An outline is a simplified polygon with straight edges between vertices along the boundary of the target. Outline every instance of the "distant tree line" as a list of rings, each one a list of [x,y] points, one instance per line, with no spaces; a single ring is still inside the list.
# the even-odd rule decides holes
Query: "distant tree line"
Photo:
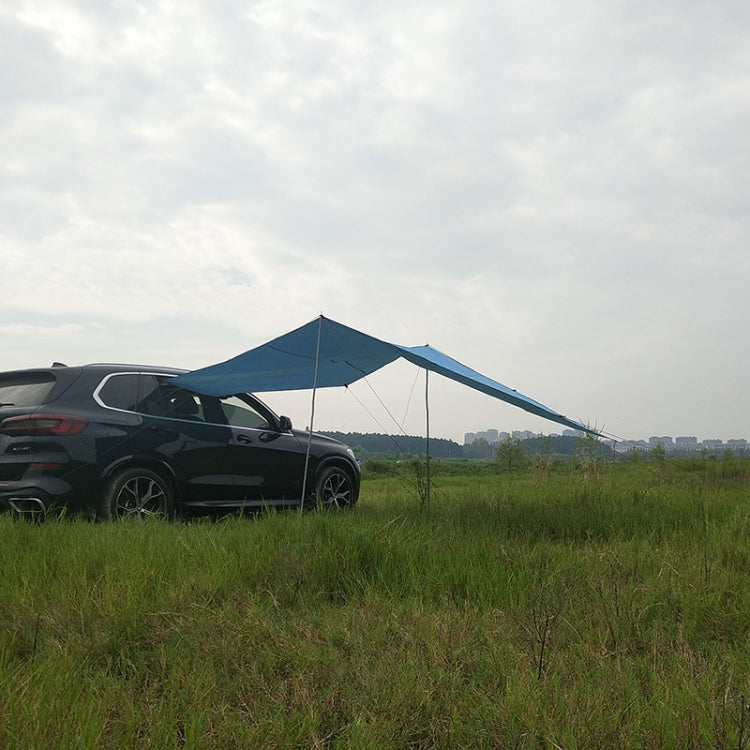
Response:
[[[373,458],[388,458],[399,459],[415,456],[424,456],[426,449],[426,439],[422,436],[391,435],[372,433],[347,433],[331,431],[321,431],[321,434],[332,437],[349,445],[360,459]],[[430,438],[430,455],[437,458],[460,458],[464,457],[463,447],[451,440],[439,438]]]
[[[373,433],[348,433],[327,431],[321,433],[346,443],[353,449],[358,458],[363,460],[372,458],[387,459],[399,459],[425,455],[426,445],[425,437],[419,436],[389,435]],[[581,449],[581,438],[566,436],[541,436],[524,440],[514,439],[514,451],[533,457],[542,454],[551,458],[565,458],[577,455]],[[430,438],[430,455],[435,458],[489,459],[498,457],[498,452],[508,448],[501,443],[491,444],[483,438],[462,446],[452,440],[437,438]],[[601,451],[601,457],[611,453],[611,446],[600,442],[597,447],[597,453]]]

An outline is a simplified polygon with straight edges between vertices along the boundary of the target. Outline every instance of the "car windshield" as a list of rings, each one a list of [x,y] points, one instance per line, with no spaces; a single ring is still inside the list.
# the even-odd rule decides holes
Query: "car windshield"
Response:
[[[43,372],[39,373],[22,373],[5,375],[0,377],[0,406],[21,406],[25,407],[42,405],[46,401],[55,384],[56,380],[52,373]]]

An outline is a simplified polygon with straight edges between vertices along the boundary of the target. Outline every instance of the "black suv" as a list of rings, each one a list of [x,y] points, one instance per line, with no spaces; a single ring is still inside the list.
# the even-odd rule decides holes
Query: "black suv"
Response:
[[[96,364],[76,367],[62,366],[0,373],[0,508],[35,515],[60,507],[108,519],[126,516],[172,516],[177,512],[185,514],[221,514],[245,508],[298,505],[303,501],[334,508],[354,505],[359,495],[360,469],[352,451],[342,443],[320,435],[294,430],[288,417],[278,416],[254,395],[245,393],[219,398],[196,394],[175,386],[171,380],[183,370],[129,365]]]

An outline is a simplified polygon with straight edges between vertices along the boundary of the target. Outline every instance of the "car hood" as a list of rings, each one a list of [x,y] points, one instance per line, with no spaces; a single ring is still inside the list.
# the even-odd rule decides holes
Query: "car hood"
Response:
[[[338,453],[346,453],[349,446],[342,442],[334,438],[313,432],[312,435],[312,444],[323,449]],[[299,429],[292,429],[292,433],[303,445],[307,443],[310,434],[308,431]]]

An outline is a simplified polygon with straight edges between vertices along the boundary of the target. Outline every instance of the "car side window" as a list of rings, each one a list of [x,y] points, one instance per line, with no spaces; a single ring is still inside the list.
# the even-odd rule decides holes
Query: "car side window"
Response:
[[[160,383],[154,375],[146,374],[140,374],[140,396],[138,406],[138,411],[151,416],[163,417],[168,416],[168,404]]]
[[[108,376],[96,393],[97,399],[105,406],[126,411],[137,412],[151,416],[221,424],[226,424],[226,418],[219,399],[190,392],[172,385],[172,376],[130,372]]]
[[[98,392],[98,398],[105,405],[112,408],[128,411],[135,411],[138,398],[139,375],[136,373],[126,373],[122,374],[116,374],[109,376]]]
[[[194,421],[206,421],[200,397],[192,393],[181,389],[162,386],[167,406],[167,416],[180,419],[186,419]]]
[[[220,404],[227,423],[231,426],[260,429],[269,429],[271,425],[268,418],[245,401],[237,396],[227,396],[219,399]]]
[[[150,390],[144,401],[146,408],[153,408],[155,411],[147,412],[156,416],[162,416],[177,419],[203,422],[210,421],[204,410],[204,397],[198,395],[173,385],[171,377],[158,375],[154,377],[157,385],[154,389]]]

